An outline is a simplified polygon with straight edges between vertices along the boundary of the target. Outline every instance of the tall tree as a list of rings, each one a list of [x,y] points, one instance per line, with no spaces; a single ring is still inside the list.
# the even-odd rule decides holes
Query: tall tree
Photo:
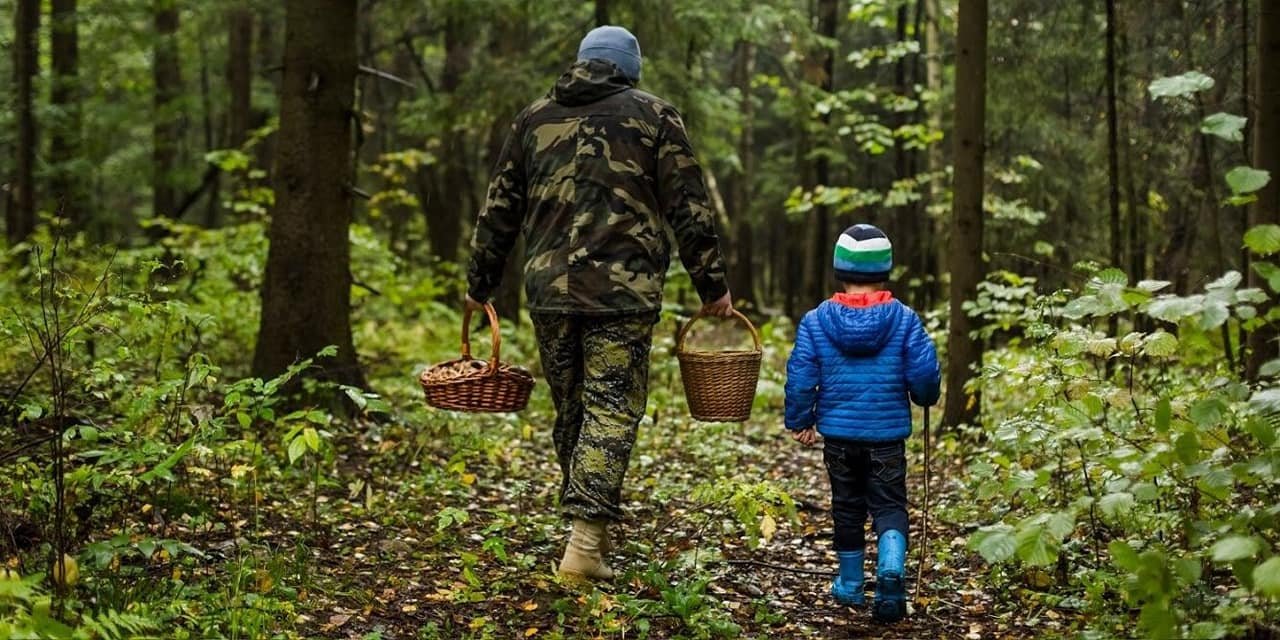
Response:
[[[40,0],[17,0],[15,16],[14,42],[13,46],[18,140],[16,150],[13,200],[6,211],[6,234],[11,245],[21,242],[29,236],[35,227],[36,199],[34,185],[34,167],[36,159],[37,136],[34,106],[34,81],[38,73],[39,58],[38,37],[40,13]]]
[[[76,0],[52,0],[50,25],[52,81],[50,100],[56,114],[56,121],[50,125],[50,163],[52,167],[50,193],[58,201],[61,214],[78,225],[83,224],[85,213],[84,190],[80,188],[71,166],[79,155],[81,128],[81,104],[78,68],[79,49]]]
[[[595,0],[594,4],[595,22],[596,26],[602,26],[610,24],[609,0]]]
[[[732,74],[734,84],[739,92],[740,129],[737,142],[738,170],[734,172],[728,193],[728,211],[732,218],[733,232],[732,263],[730,289],[740,302],[757,301],[755,291],[755,275],[757,270],[753,260],[755,227],[753,221],[751,204],[753,200],[752,187],[755,177],[754,133],[755,129],[754,99],[751,85],[755,67],[756,45],[745,38],[736,43]]]
[[[328,346],[337,346],[337,356],[320,363],[322,378],[363,387],[363,376],[354,350],[350,318],[351,288],[349,230],[352,214],[353,103],[357,62],[356,35],[356,3],[348,0],[286,0],[285,46],[279,139],[275,161],[276,202],[268,231],[270,244],[262,291],[262,310],[253,369],[256,376],[275,376],[299,359],[310,357]]]
[[[1106,76],[1108,185],[1108,198],[1110,257],[1111,266],[1119,268],[1123,267],[1123,240],[1120,207],[1118,117],[1117,100],[1116,21],[1115,0],[1106,0],[1105,5],[1106,14],[1105,59]]]
[[[226,78],[229,91],[228,130],[227,147],[238,147],[246,141],[251,126],[252,50],[254,27],[254,14],[245,2],[235,4],[228,14],[228,50],[226,68]]]
[[[1249,225],[1280,224],[1280,4],[1273,2],[1259,2],[1256,30],[1257,45],[1252,136],[1253,164],[1254,168],[1270,172],[1270,182],[1256,194],[1258,199],[1250,205]],[[1256,379],[1261,365],[1277,356],[1276,333],[1274,326],[1264,326],[1249,335],[1251,351],[1248,361],[1247,374],[1250,379]],[[1264,286],[1265,281],[1254,272],[1249,276],[1255,286]]]
[[[814,220],[809,230],[808,245],[805,258],[807,263],[804,270],[803,285],[808,304],[814,304],[825,297],[829,286],[828,275],[831,269],[829,246],[832,242],[830,208],[825,204],[820,204],[814,208]],[[817,9],[818,33],[832,43],[836,40],[839,16],[839,0],[818,0]],[[823,44],[819,87],[828,95],[834,88],[834,63],[836,51],[833,45]],[[830,187],[831,180],[829,155],[821,152],[814,161],[814,179],[819,187]],[[822,115],[821,121],[825,127],[830,121],[829,112]]]
[[[986,0],[960,0],[958,13],[954,144],[954,193],[948,257],[951,274],[947,385],[944,424],[952,426],[973,421],[980,413],[980,393],[966,393],[965,386],[974,376],[981,363],[983,347],[974,335],[976,324],[964,308],[965,302],[976,299],[978,285],[984,277],[983,240],[984,213],[983,208],[984,181],[987,42],[987,21],[988,9]]]
[[[459,116],[466,107],[457,92],[470,67],[476,29],[462,15],[453,15],[446,18],[444,32],[445,55],[440,86],[441,96],[444,106],[441,110],[439,162],[423,169],[419,177],[419,196],[427,221],[428,238],[432,253],[442,261],[455,262],[458,257],[463,228],[463,217],[476,201],[473,189],[472,175],[467,162],[469,144],[465,134],[458,126]]]
[[[931,176],[944,170],[946,166],[945,152],[942,143],[936,143],[929,146],[925,160],[930,179],[920,207],[924,213],[925,237],[923,241],[925,245],[922,277],[925,281],[924,307],[932,307],[941,296],[941,269],[943,248],[938,232],[938,223],[928,212],[930,204],[941,199],[943,192],[941,181]],[[926,14],[924,26],[925,85],[930,95],[937,96],[942,88],[943,64],[941,49],[940,24],[942,17],[940,0],[922,0]],[[928,107],[927,123],[930,130],[939,132],[943,131],[942,102],[937,101]]]
[[[179,13],[176,0],[155,0],[153,11],[155,38],[153,58],[154,103],[153,126],[153,216],[174,216],[177,211],[178,199],[175,174],[182,130],[180,102],[181,96],[181,72],[177,34],[179,26]]]

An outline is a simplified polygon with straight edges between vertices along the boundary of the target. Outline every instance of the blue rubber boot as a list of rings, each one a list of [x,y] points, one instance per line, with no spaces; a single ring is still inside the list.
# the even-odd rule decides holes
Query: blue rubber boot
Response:
[[[842,605],[859,606],[865,604],[864,587],[864,575],[863,571],[864,551],[838,551],[839,565],[839,574],[835,579],[831,587],[831,594],[836,601]]]
[[[906,549],[906,539],[902,532],[895,530],[887,530],[878,539],[878,553],[876,593],[873,609],[873,617],[879,622],[896,622],[906,616],[906,601],[904,579],[904,569]]]

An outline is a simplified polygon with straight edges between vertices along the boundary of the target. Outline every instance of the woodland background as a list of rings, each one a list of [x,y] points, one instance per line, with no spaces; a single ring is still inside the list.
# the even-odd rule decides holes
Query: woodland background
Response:
[[[0,75],[13,78],[0,111],[0,158],[8,247],[0,289],[0,563],[0,637],[814,637],[829,632],[952,637],[1274,637],[1280,612],[1280,387],[1272,299],[1280,287],[1280,188],[1280,7],[1267,0],[1049,2],[1044,0],[517,1],[403,0],[5,0]],[[476,417],[425,410],[413,374],[455,354],[468,241],[492,162],[513,115],[552,85],[593,25],[627,25],[646,54],[643,86],[681,108],[714,196],[735,297],[764,330],[767,357],[754,420],[744,425],[693,425],[686,416],[670,338],[698,301],[676,266],[654,356],[654,393],[631,475],[635,492],[622,581],[585,594],[556,586],[547,565],[563,534],[551,503],[550,406],[542,387],[524,415]],[[838,231],[859,220],[881,225],[895,242],[895,293],[925,315],[947,361],[947,401],[931,452],[936,482],[923,589],[907,626],[885,630],[824,600],[829,521],[819,458],[780,437],[781,382],[794,320],[830,293],[829,246]],[[519,263],[512,260],[499,298],[506,359],[536,368],[536,351],[520,307]],[[922,476],[923,443],[912,440],[913,483]],[[735,340],[731,327],[713,327],[708,342]]]

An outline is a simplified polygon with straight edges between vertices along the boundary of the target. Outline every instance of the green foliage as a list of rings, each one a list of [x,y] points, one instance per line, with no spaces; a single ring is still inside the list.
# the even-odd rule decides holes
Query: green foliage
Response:
[[[1245,166],[1239,166],[1230,170],[1225,177],[1228,185],[1234,195],[1239,196],[1253,193],[1265,187],[1271,181],[1269,172]]]
[[[1247,123],[1247,118],[1232,114],[1219,112],[1206,117],[1202,122],[1200,129],[1202,133],[1213,135],[1229,142],[1240,142],[1244,140],[1243,130]]]
[[[1215,83],[1212,78],[1198,71],[1189,71],[1179,75],[1161,78],[1151,82],[1148,87],[1148,91],[1153,99],[1168,98],[1181,98],[1212,89]]]
[[[132,613],[109,610],[97,615],[86,615],[74,626],[59,621],[59,617],[52,614],[52,598],[38,586],[41,576],[20,579],[11,575],[0,574],[0,637],[36,640],[128,640],[146,637],[157,637],[162,627],[150,618]]]
[[[996,398],[988,447],[970,460],[968,473],[974,486],[974,515],[1002,503],[1009,510],[995,522],[989,521],[969,538],[969,547],[995,566],[1058,567],[1058,578],[1047,580],[1054,593],[1085,597],[1088,608],[1104,616],[1126,617],[1099,585],[1118,584],[1125,604],[1140,609],[1138,625],[1149,637],[1221,637],[1269,612],[1279,522],[1276,507],[1280,454],[1276,447],[1277,388],[1253,392],[1235,380],[1215,342],[1222,329],[1256,322],[1255,306],[1269,301],[1261,291],[1241,287],[1242,275],[1231,271],[1193,295],[1158,294],[1168,283],[1142,282],[1132,287],[1125,273],[1110,269],[1096,273],[1082,290],[1069,298],[1028,294],[1010,297],[1002,314],[1068,318],[1068,323],[1039,323],[1031,338],[988,359],[984,379],[987,398]],[[1111,318],[1132,318],[1136,315],[1168,324],[1154,331],[1125,330],[1111,336],[1097,328]],[[1265,249],[1265,237],[1260,231],[1249,241]]]
[[[1244,243],[1252,252],[1265,257],[1280,252],[1280,225],[1266,224],[1256,226],[1248,230],[1244,236]]]

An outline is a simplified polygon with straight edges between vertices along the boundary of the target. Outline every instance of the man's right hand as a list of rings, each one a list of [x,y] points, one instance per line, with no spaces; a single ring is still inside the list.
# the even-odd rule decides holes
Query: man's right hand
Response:
[[[729,318],[734,315],[733,302],[730,292],[726,292],[722,297],[715,301],[705,304],[702,309],[703,315],[718,317]]]
[[[465,307],[467,311],[474,312],[484,311],[484,304],[475,300],[468,294],[465,299]]]

